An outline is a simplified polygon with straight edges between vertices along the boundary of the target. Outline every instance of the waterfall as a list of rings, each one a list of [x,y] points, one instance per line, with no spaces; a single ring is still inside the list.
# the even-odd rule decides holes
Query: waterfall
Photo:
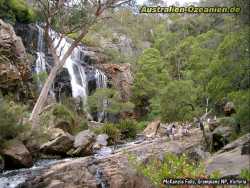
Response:
[[[73,51],[66,61],[63,67],[67,70],[70,76],[70,80],[72,92],[72,98],[80,98],[83,103],[84,108],[86,109],[88,93],[88,85],[87,76],[85,70],[87,65],[83,66],[84,62],[82,57],[83,55],[84,47],[80,45],[75,47]],[[36,66],[35,70],[37,74],[41,73],[46,72],[46,57],[44,51],[45,46],[44,41],[44,30],[37,25],[39,33],[38,37],[37,54]],[[53,41],[53,45],[58,48],[56,48],[56,52],[61,60],[65,54],[72,44],[70,40],[65,37],[60,38],[59,34],[52,30],[50,30],[49,33]],[[96,88],[107,88],[107,78],[104,73],[96,69],[95,72]],[[107,100],[105,99],[101,102],[103,103],[102,107],[102,111],[97,113],[97,118],[99,122],[104,120],[106,115],[105,110],[104,110],[107,106]],[[40,87],[42,87],[42,83],[40,81]]]
[[[79,46],[75,48],[71,54],[67,59],[64,66],[68,71],[71,79],[72,95],[75,99],[76,98],[80,97],[82,100],[85,107],[87,103],[87,91],[88,87],[87,82],[85,70],[84,66],[81,65],[81,53],[83,50],[83,46]],[[50,31],[50,34],[54,40],[54,45],[57,46],[59,42],[59,45],[57,49],[57,54],[60,58],[64,58],[63,57],[69,48],[70,48],[71,44],[66,38],[62,38],[60,42],[60,36],[59,38],[58,34],[53,31]]]
[[[44,50],[44,31],[39,25],[35,26],[38,28],[38,34],[37,51],[37,57],[36,62],[35,71],[37,75],[38,86],[40,90],[41,89],[43,84],[40,78],[40,77],[42,73],[46,73],[46,62]]]
[[[104,73],[100,71],[97,68],[95,74],[96,83],[96,87],[99,88],[107,88],[107,78]],[[105,120],[106,112],[105,113],[105,108],[107,108],[108,103],[107,99],[101,99],[102,105],[102,110],[101,112],[97,112],[97,116],[98,122],[100,122],[104,120]]]

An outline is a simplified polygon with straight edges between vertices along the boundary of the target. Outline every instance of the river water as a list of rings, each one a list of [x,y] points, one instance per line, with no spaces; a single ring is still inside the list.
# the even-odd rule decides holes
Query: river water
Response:
[[[32,177],[37,176],[51,166],[57,164],[70,161],[75,159],[77,158],[66,158],[64,159],[45,159],[39,160],[34,163],[33,167],[13,170],[9,170],[5,171],[2,173],[0,173],[0,188],[20,188],[23,183],[28,179]],[[123,148],[129,147],[142,142],[144,140],[140,138],[139,138],[134,141],[119,145],[107,147],[103,147],[95,152],[95,154],[93,155],[95,159],[101,159],[109,156],[110,155]],[[106,188],[105,183],[106,182],[102,180],[102,172],[98,169],[96,175],[97,181],[101,182],[100,184],[102,188]]]

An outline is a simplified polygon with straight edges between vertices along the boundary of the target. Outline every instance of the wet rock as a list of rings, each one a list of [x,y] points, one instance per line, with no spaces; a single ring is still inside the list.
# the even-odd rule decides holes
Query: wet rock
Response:
[[[144,129],[144,130],[143,132],[146,137],[153,137],[155,136],[160,125],[160,120],[156,120],[152,122]]]
[[[151,156],[159,157],[168,152],[172,152],[179,154],[184,152],[193,147],[197,147],[200,143],[202,139],[202,135],[200,129],[196,129],[191,132],[190,137],[184,137],[182,141],[171,141],[167,142],[167,137],[161,138],[157,138],[151,141],[145,139],[142,143],[136,144],[128,144],[126,147],[116,150],[111,154],[103,158],[97,159],[93,157],[87,157],[75,159],[60,164],[54,165],[40,175],[30,179],[25,183],[25,187],[30,188],[46,187],[49,185],[55,180],[59,183],[61,187],[80,188],[84,187],[89,188],[105,187],[116,188],[153,188],[153,186],[148,179],[139,175],[128,160],[128,155],[124,151],[134,155],[141,161],[145,160]]]
[[[110,147],[103,147],[98,150],[97,151],[95,156],[98,158],[99,156],[99,158],[106,157],[113,153],[115,151]]]
[[[8,142],[3,150],[1,150],[1,155],[3,156],[5,163],[5,167],[9,169],[16,168],[31,167],[33,164],[32,160],[32,156],[23,143],[17,140],[12,140]]]
[[[92,153],[92,147],[95,141],[95,134],[89,130],[85,130],[78,133],[75,137],[74,143],[73,145],[76,149],[72,154],[72,155],[77,156],[84,156]]]
[[[216,153],[206,161],[206,170],[207,174],[210,174],[215,171],[220,171],[221,176],[223,177],[227,177],[238,176],[240,173],[242,169],[247,169],[250,165],[250,155],[242,152],[243,147],[244,149],[244,145],[250,141],[250,134],[247,134],[228,144]]]
[[[93,148],[95,149],[99,149],[104,146],[107,146],[108,142],[107,139],[108,141],[109,136],[106,134],[101,134],[96,137],[96,142],[94,144]]]
[[[50,141],[47,143],[43,144],[40,148],[41,152],[43,152],[47,154],[57,155],[61,155],[63,156],[67,155],[67,152],[73,147],[74,137],[68,133],[66,133],[64,132],[57,137],[51,141]]]
[[[54,82],[54,87],[53,87],[55,94],[56,99],[57,101],[61,101],[63,98],[64,97],[70,97],[72,96],[72,92],[70,80],[70,76],[67,70],[68,69],[63,68],[57,75]]]
[[[34,54],[35,56],[38,42],[38,29],[35,24],[28,24],[16,23],[16,25],[14,27],[16,34],[21,37],[24,45],[28,53],[33,54]]]

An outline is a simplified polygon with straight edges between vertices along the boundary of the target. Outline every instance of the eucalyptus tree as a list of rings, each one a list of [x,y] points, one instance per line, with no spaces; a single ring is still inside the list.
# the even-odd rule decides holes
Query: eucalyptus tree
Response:
[[[104,11],[108,9],[112,9],[131,2],[131,0],[39,0],[34,3],[40,13],[43,23],[44,23],[45,37],[50,52],[54,60],[54,64],[50,71],[49,75],[45,82],[31,114],[30,119],[33,129],[38,125],[37,121],[39,117],[39,114],[42,110],[47,99],[49,90],[51,87],[58,72],[62,68],[66,61],[73,51],[88,32],[91,27],[96,23],[106,19]],[[73,33],[74,35],[74,40],[61,58],[57,52],[59,47],[62,42],[64,37]],[[59,36],[50,35],[52,29],[57,32]]]

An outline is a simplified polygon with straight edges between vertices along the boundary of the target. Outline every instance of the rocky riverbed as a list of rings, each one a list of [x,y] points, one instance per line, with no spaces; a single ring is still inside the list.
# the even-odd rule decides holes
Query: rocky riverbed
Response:
[[[237,176],[239,174],[240,170],[250,165],[250,157],[248,148],[250,139],[250,133],[227,145],[219,151],[212,155],[202,150],[202,134],[199,128],[190,129],[190,135],[171,140],[168,136],[148,138],[141,138],[133,142],[126,143],[126,144],[114,147],[103,147],[93,155],[85,157],[54,160],[46,160],[38,161],[32,168],[8,171],[3,172],[0,176],[0,188],[9,188],[22,187],[33,188],[44,187],[55,188],[59,187],[72,188],[80,188],[84,187],[95,188],[99,187],[106,188],[135,188],[142,187],[146,188],[154,186],[148,181],[148,179],[138,174],[131,164],[128,159],[129,155],[135,155],[141,162],[146,162],[153,156],[161,159],[165,153],[169,152],[177,154],[186,153],[192,157],[201,159],[205,161],[207,173],[211,173],[213,170],[220,169],[223,177]]]

